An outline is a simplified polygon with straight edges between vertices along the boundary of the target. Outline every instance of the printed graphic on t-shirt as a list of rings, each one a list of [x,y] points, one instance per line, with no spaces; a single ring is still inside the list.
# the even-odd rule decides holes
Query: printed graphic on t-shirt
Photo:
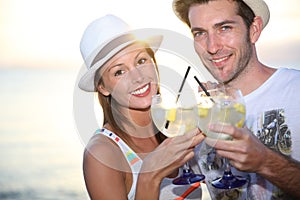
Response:
[[[278,110],[273,110],[263,113],[262,117],[260,121],[261,123],[260,130],[258,130],[257,135],[257,136],[260,140],[260,141],[270,148],[286,156],[290,156],[292,147],[291,133],[286,122],[283,109],[276,109]]]
[[[261,142],[271,149],[280,153],[286,156],[291,156],[292,150],[292,145],[291,134],[290,130],[287,125],[284,113],[284,109],[279,109],[275,110],[268,111],[263,113],[260,120],[258,120],[259,124],[259,128],[257,132],[257,136]],[[289,199],[284,195],[286,195],[284,192],[275,186],[273,186],[271,190],[272,194],[271,200],[283,199]]]

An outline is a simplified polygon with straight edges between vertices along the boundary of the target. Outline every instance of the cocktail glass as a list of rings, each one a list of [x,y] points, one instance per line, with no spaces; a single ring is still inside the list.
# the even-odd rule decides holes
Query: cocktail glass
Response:
[[[211,138],[216,140],[232,140],[232,137],[226,134],[217,132],[210,131],[208,128],[209,124],[216,124],[233,125],[237,127],[242,127],[244,123],[245,119],[246,112],[244,100],[241,91],[238,89],[226,87],[221,87],[216,89],[200,92],[198,98],[198,127],[206,134],[207,138]],[[247,179],[243,177],[233,175],[232,173],[230,164],[227,158],[224,158],[226,168],[224,172],[222,177],[218,177],[210,183],[215,187],[219,189],[226,189],[239,188],[247,183]]]

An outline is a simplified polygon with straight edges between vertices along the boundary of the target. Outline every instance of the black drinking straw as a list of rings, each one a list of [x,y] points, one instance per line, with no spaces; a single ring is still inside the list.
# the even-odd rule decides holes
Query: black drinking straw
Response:
[[[175,103],[177,103],[179,98],[185,82],[191,67],[189,65],[186,71],[185,75],[180,87],[179,91],[178,91]],[[168,127],[170,122],[171,121],[167,120],[165,126],[166,130]]]
[[[212,96],[210,94],[204,86],[195,75],[194,78],[197,82],[201,88],[207,96]],[[214,103],[214,100],[211,98],[210,98],[213,103]]]

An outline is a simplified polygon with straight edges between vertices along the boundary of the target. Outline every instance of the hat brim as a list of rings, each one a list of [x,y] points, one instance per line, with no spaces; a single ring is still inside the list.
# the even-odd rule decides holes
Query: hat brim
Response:
[[[139,42],[143,42],[148,44],[151,49],[155,52],[158,50],[162,41],[163,37],[162,35],[156,35],[154,36],[150,36],[144,39],[143,39],[136,37],[126,41],[127,42],[121,41],[120,36],[116,37],[109,42],[104,45],[103,45],[97,49],[97,50],[93,53],[98,54],[101,49],[105,46],[113,42],[114,43],[118,44],[118,45],[111,49],[104,57],[100,59],[90,67],[86,73],[82,76],[78,84],[79,88],[85,91],[90,92],[95,92],[96,90],[94,83],[94,79],[95,77],[96,71],[100,68],[109,60],[116,54],[124,48],[134,43]],[[132,36],[133,32],[128,32],[127,34]],[[136,35],[136,33],[133,34]]]
[[[255,15],[261,17],[263,22],[263,29],[268,24],[270,17],[270,12],[268,7],[264,0],[242,0],[251,8]]]

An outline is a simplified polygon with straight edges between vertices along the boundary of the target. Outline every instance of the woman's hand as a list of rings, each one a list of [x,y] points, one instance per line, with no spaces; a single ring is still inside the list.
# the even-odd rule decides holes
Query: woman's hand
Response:
[[[143,162],[142,172],[151,172],[156,171],[163,175],[159,177],[163,178],[192,158],[194,155],[193,148],[201,142],[202,142],[205,137],[197,127],[181,136],[174,137],[168,138],[162,143],[152,152],[146,156]]]
[[[194,129],[184,134],[185,135],[169,138],[168,138],[157,147],[154,151],[150,153],[144,158],[143,163],[139,177],[137,187],[136,199],[142,199],[146,197],[150,199],[158,199],[159,191],[159,186],[163,178],[167,177],[189,160],[194,156],[194,147],[204,140],[205,136],[201,133],[199,129]]]

